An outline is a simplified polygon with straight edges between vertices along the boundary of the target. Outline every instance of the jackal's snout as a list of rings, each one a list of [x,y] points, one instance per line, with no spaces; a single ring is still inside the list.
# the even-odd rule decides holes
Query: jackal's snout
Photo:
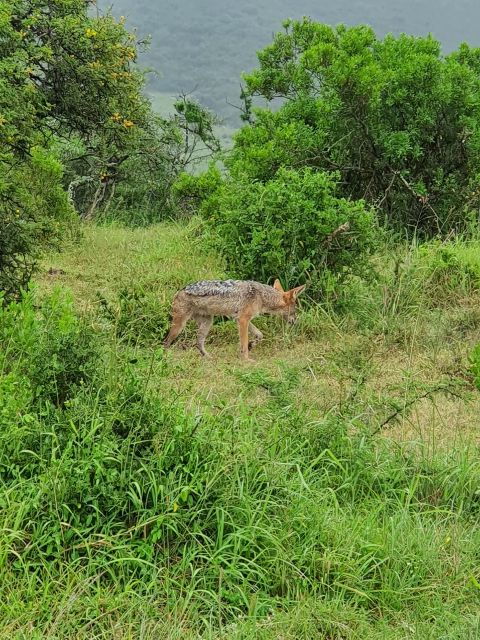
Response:
[[[296,323],[297,319],[296,311],[292,312],[294,313],[289,313],[286,318],[286,320],[287,324],[292,325]]]

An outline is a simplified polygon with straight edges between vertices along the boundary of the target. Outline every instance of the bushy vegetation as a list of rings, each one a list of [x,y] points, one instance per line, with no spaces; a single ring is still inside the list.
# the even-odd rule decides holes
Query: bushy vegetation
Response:
[[[199,210],[203,203],[216,193],[222,183],[222,175],[216,164],[211,164],[207,170],[197,175],[193,175],[190,173],[182,172],[175,181],[173,185],[173,193],[175,200],[177,213],[180,217],[187,216],[198,213]]]
[[[265,183],[246,180],[228,180],[206,200],[201,210],[207,220],[214,246],[221,252],[232,271],[240,277],[268,281],[279,276],[287,287],[292,287],[301,282],[309,281],[310,297],[324,297],[349,275],[364,275],[369,268],[368,255],[375,245],[376,226],[374,214],[366,209],[362,202],[354,202],[338,197],[335,176],[320,172],[280,169],[274,178]]]
[[[37,147],[33,147],[27,160],[11,165],[7,174],[0,178],[0,289],[6,302],[15,298],[22,289],[26,288],[33,272],[38,258],[44,249],[55,245],[60,246],[61,241],[76,234],[74,213],[61,184],[63,169],[56,157],[49,151]],[[3,164],[5,169],[15,156],[10,155],[9,159]]]

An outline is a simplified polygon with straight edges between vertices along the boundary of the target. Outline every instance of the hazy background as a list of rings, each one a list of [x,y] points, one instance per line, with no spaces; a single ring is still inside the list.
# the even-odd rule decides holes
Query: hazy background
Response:
[[[130,28],[135,27],[140,37],[151,36],[150,48],[141,58],[141,64],[153,68],[158,74],[150,77],[149,88],[157,108],[163,111],[168,110],[172,97],[182,91],[193,92],[199,100],[217,112],[229,126],[234,128],[240,125],[237,110],[227,103],[238,103],[240,77],[243,72],[251,70],[256,64],[255,52],[270,42],[273,33],[281,29],[281,23],[286,17],[300,18],[306,14],[316,20],[332,24],[343,23],[351,25],[361,23],[370,24],[379,35],[404,32],[423,36],[430,32],[441,41],[445,52],[450,52],[463,40],[480,47],[480,0],[247,0],[112,0],[97,0],[101,10],[111,7],[115,16],[124,15]]]

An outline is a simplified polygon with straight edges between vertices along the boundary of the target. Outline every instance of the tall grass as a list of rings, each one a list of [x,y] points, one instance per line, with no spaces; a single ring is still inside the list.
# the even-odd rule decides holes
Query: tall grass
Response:
[[[117,291],[145,284],[145,288],[199,271],[215,273],[213,261],[187,240],[172,249],[156,241],[171,228],[163,227],[149,239],[140,232],[113,230],[112,266],[96,269],[98,245],[108,238],[102,229],[85,255],[57,257],[72,281],[75,300],[58,290],[28,295],[22,302],[5,308],[0,314],[0,603],[0,638],[255,638],[402,639],[477,638],[480,631],[480,575],[478,565],[480,494],[480,465],[474,444],[433,449],[420,441],[402,445],[370,434],[395,406],[406,415],[405,386],[397,397],[374,395],[377,348],[403,348],[398,331],[424,313],[423,329],[415,334],[422,341],[434,316],[453,313],[447,299],[428,299],[439,255],[415,251],[402,274],[387,271],[373,288],[358,288],[349,311],[340,316],[324,308],[305,309],[295,332],[281,335],[289,356],[277,363],[266,357],[280,328],[265,320],[266,345],[255,368],[230,365],[228,348],[236,333],[220,324],[213,345],[227,360],[196,364],[188,351],[164,354],[147,322],[167,312],[167,295],[150,304],[140,297],[128,313],[115,303]],[[416,280],[426,294],[416,311],[405,299]],[[97,286],[116,311],[110,315],[95,300]],[[409,378],[408,394],[421,393],[425,381]],[[193,395],[210,374],[207,401]],[[463,296],[456,279],[450,290],[458,302]],[[373,302],[384,296],[397,301],[376,308]],[[184,265],[187,246],[199,262]],[[81,297],[89,301],[88,312],[79,311]],[[464,293],[475,294],[474,276]],[[468,328],[469,342],[477,336],[475,326]],[[124,268],[115,262],[123,250]],[[141,325],[136,322],[139,310],[145,315]],[[305,357],[294,357],[300,347]]]

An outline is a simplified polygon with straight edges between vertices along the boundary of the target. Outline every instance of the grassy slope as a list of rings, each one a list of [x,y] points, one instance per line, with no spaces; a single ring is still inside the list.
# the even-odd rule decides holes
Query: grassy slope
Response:
[[[395,322],[384,312],[385,332],[361,333],[347,316],[340,319],[319,310],[305,312],[298,326],[289,332],[273,318],[259,321],[266,338],[256,352],[257,365],[243,365],[237,359],[237,331],[231,322],[217,322],[208,341],[213,360],[202,360],[192,347],[192,330],[164,358],[159,344],[166,326],[169,302],[175,290],[189,280],[223,275],[221,263],[203,252],[192,226],[163,225],[145,230],[87,228],[82,244],[62,254],[49,256],[38,280],[40,297],[58,286],[72,288],[78,309],[93,312],[94,321],[111,339],[111,347],[129,359],[153,392],[203,417],[205,436],[218,456],[209,468],[204,493],[205,505],[194,522],[200,531],[177,529],[181,547],[173,545],[167,565],[152,565],[143,580],[123,575],[123,564],[141,552],[141,546],[129,547],[132,533],[101,536],[98,545],[118,545],[126,560],[95,566],[97,542],[89,541],[92,567],[66,563],[18,574],[3,564],[0,586],[1,638],[134,638],[311,639],[464,640],[478,637],[478,514],[474,497],[480,472],[473,447],[478,429],[480,402],[473,393],[470,401],[437,394],[419,402],[384,429],[372,448],[370,438],[328,440],[328,430],[341,418],[352,434],[373,430],[407,398],[461,368],[472,345],[480,340],[478,299],[464,299],[439,309],[409,308]],[[12,506],[12,522],[5,514],[3,540],[16,536]],[[118,295],[127,291],[124,307],[118,306]],[[237,619],[232,614],[239,606],[245,613]],[[176,516],[188,517],[186,504]],[[49,276],[50,267],[66,273]],[[400,450],[391,441],[406,441]],[[108,303],[111,315],[101,313]]]

